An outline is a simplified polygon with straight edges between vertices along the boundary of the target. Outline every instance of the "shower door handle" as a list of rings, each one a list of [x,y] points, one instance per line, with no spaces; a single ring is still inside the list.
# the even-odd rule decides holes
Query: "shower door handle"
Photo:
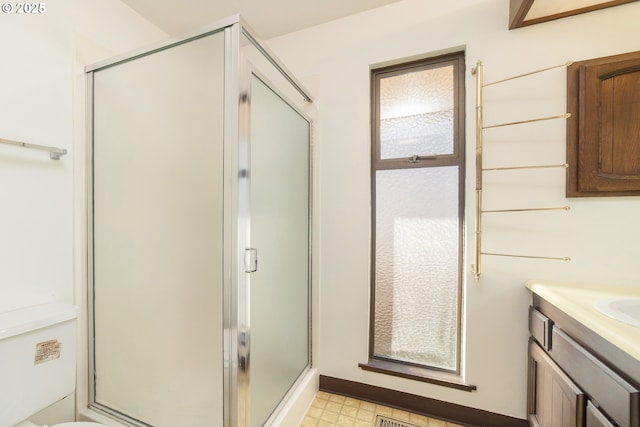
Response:
[[[252,273],[257,271],[258,260],[257,255],[257,248],[246,248],[245,251],[245,256],[244,260],[245,264],[245,273]]]

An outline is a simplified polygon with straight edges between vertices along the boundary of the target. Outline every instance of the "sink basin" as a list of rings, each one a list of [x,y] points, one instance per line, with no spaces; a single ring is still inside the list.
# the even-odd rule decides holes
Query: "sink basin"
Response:
[[[640,298],[610,298],[608,299],[599,300],[595,305],[596,309],[608,316],[612,318],[637,327],[640,327]]]

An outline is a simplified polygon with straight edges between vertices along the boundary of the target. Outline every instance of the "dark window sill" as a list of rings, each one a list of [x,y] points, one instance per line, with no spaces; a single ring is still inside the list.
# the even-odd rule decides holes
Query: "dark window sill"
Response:
[[[471,392],[477,389],[475,385],[464,383],[460,377],[454,374],[413,366],[403,364],[389,361],[374,359],[369,359],[368,363],[360,363],[359,367],[364,370],[405,378],[413,380],[436,384],[441,386],[453,388]]]

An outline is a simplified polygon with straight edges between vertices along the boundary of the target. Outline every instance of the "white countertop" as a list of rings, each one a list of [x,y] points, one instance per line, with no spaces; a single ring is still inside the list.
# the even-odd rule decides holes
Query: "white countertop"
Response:
[[[599,300],[607,298],[640,298],[640,287],[567,283],[551,281],[530,280],[524,285],[530,290],[558,308],[582,324],[607,340],[636,359],[640,361],[640,327],[633,326],[606,316],[594,307]]]

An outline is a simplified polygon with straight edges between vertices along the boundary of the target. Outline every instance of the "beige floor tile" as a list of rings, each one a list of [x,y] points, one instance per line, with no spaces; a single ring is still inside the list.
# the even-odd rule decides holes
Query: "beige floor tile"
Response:
[[[313,417],[319,419],[321,416],[323,412],[323,409],[321,408],[314,407],[310,407],[307,413],[307,416]]]
[[[417,424],[421,426],[428,426],[429,420],[429,418],[425,416],[417,414],[410,413],[409,415],[410,415],[409,421],[412,423]]]
[[[335,423],[337,421],[338,417],[339,414],[335,412],[325,411],[324,410],[319,420],[323,421]]]
[[[336,402],[342,404],[343,404],[346,399],[344,396],[336,395],[331,395],[331,396],[329,399],[330,402]]]
[[[323,391],[319,391],[316,395],[317,399],[318,398],[329,400],[329,398],[333,395],[331,394]]]
[[[396,409],[392,409],[392,417],[395,419],[403,421],[410,421],[410,413],[400,410]]]
[[[333,412],[340,413],[343,407],[344,406],[340,403],[329,401],[323,410]]]
[[[429,427],[446,427],[447,425],[448,424],[444,421],[435,419],[430,419],[429,422]]]
[[[368,421],[358,420],[356,420],[354,426],[355,427],[372,427],[372,422]]]
[[[319,421],[315,418],[309,417],[310,416],[305,416],[305,417],[302,422],[301,421],[300,427],[316,427],[318,422]]]
[[[357,414],[358,409],[357,407],[347,406],[346,405],[342,407],[341,414],[343,414],[347,416],[355,418]]]
[[[393,409],[389,407],[381,405],[376,405],[375,412],[377,414],[383,415],[386,416],[391,416],[393,411]]]
[[[348,406],[358,408],[360,405],[361,401],[348,397],[346,397],[344,403],[342,403],[346,406]]]
[[[335,423],[333,422],[329,422],[321,420],[319,421],[318,422],[317,427],[335,427]]]
[[[339,427],[353,427],[355,423],[356,419],[353,417],[347,416],[343,414],[339,414],[337,422],[336,420],[336,426]]]
[[[363,409],[368,411],[373,412],[375,411],[376,405],[373,403],[364,401],[360,403],[360,409]]]
[[[374,412],[370,411],[360,408],[357,413],[356,418],[357,420],[372,422],[374,419]]]
[[[311,404],[311,407],[322,408],[324,408],[328,402],[328,400],[316,397]]]

